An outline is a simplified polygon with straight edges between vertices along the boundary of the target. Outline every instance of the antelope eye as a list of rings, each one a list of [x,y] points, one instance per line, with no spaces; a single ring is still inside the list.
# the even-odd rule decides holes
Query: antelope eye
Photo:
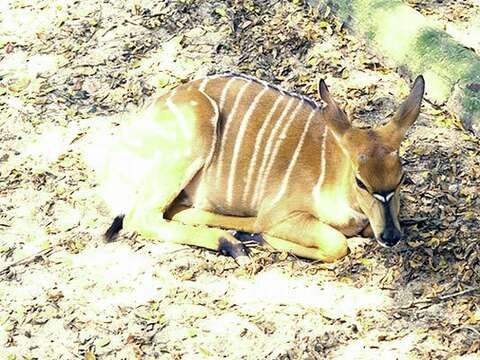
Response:
[[[367,190],[367,188],[365,184],[357,177],[355,178],[357,186],[362,189],[365,190]]]

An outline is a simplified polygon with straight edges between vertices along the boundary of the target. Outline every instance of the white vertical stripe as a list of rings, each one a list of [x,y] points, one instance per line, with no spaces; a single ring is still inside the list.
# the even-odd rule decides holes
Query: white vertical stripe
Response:
[[[219,99],[218,104],[219,117],[221,117],[223,112],[229,89],[235,80],[239,80],[237,78],[233,77],[226,82],[222,91]],[[218,128],[220,121],[220,119],[217,120],[216,131],[217,129],[216,135],[216,139],[214,151],[216,149],[220,150],[220,146],[216,146],[220,144],[218,144],[221,140],[221,138],[218,138],[217,133],[218,135]],[[213,168],[209,168],[209,172],[213,172]],[[218,182],[218,180],[216,177],[216,181]],[[218,168],[218,163],[217,166]]]
[[[268,165],[264,174],[262,180],[259,197],[261,199],[264,195],[268,178],[281,146],[287,136],[287,133],[291,125],[296,118],[298,113],[304,104],[304,100],[302,98],[298,103],[294,111],[290,116],[286,124],[276,142],[271,156],[270,156]]]
[[[237,166],[238,158],[245,133],[251,117],[255,109],[263,95],[269,90],[268,86],[264,84],[264,88],[257,94],[252,103],[249,107],[241,121],[241,123],[233,151],[229,176],[227,186],[227,205],[230,206],[233,200],[233,185],[235,178]]]
[[[321,162],[319,178],[315,186],[314,187],[313,192],[314,198],[318,199],[319,193],[320,195],[320,190],[323,184],[325,177],[326,160],[325,158],[326,144],[326,140],[329,133],[328,128],[325,124],[324,126],[324,130],[322,136],[322,142],[321,149],[320,162]]]
[[[277,132],[285,117],[288,113],[293,103],[297,99],[291,97],[278,120],[277,121],[271,132],[266,146],[263,155],[262,163],[261,164],[260,169],[257,173],[257,178],[254,195],[251,201],[250,207],[252,207],[256,204],[259,193],[260,184],[263,177],[263,173],[267,164],[267,160],[268,160],[273,142],[276,138]]]
[[[225,103],[227,96],[228,91],[230,87],[236,79],[236,78],[233,77],[229,79],[225,85],[224,89],[222,91],[219,101],[219,111],[222,112],[225,105]]]
[[[280,200],[285,193],[287,189],[289,183],[290,177],[296,164],[299,155],[304,143],[306,135],[310,126],[312,120],[317,110],[312,109],[304,128],[299,141],[293,155],[281,184],[280,189],[273,201],[273,205]]]
[[[228,133],[229,131],[239,105],[245,91],[252,82],[252,80],[247,80],[236,95],[232,109],[229,112],[227,119],[225,120],[224,127],[221,137],[220,146],[218,150],[219,157],[218,158],[216,176],[216,180],[217,188],[220,184],[220,178],[222,174],[224,158],[225,156],[225,144],[228,139]]]
[[[200,84],[198,88],[199,90],[203,92],[205,90],[207,83],[211,80],[209,79],[211,78],[207,77],[203,79]]]
[[[274,114],[278,107],[283,98],[285,97],[278,95],[274,103],[262,125],[256,138],[254,148],[254,152],[248,168],[247,178],[243,193],[242,199],[242,203],[245,204],[249,193],[251,183],[253,176],[253,171],[255,170],[256,162],[258,155],[260,151],[260,146],[263,139],[263,136],[267,129],[272,119]]]

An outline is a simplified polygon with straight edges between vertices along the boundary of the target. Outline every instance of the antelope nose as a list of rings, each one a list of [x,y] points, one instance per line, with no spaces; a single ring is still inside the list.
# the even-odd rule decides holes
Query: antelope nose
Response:
[[[400,240],[402,235],[400,231],[396,228],[391,229],[387,229],[383,232],[380,235],[380,240],[381,244],[387,247],[392,247],[396,245],[397,245]]]

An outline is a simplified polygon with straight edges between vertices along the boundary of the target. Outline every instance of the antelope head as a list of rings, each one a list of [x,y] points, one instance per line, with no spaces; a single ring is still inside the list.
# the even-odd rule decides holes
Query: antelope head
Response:
[[[352,127],[345,113],[331,97],[323,80],[319,83],[319,92],[322,99],[326,104],[324,111],[324,117],[327,125],[350,162],[352,173],[350,182],[354,200],[368,219],[376,239],[382,246],[393,247],[400,241],[402,233],[399,221],[399,193],[404,177],[404,173],[399,155],[399,148],[407,130],[418,117],[424,92],[424,80],[422,76],[418,76],[413,85],[410,95],[401,105],[389,122],[379,128],[371,129],[361,129]]]

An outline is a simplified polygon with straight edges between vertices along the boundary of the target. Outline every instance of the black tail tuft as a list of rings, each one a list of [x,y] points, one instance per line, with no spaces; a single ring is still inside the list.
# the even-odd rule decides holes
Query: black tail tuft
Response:
[[[114,218],[114,219],[112,223],[106,232],[105,231],[104,237],[107,242],[112,242],[116,237],[120,231],[123,227],[123,220],[125,216],[126,215],[119,215]]]

